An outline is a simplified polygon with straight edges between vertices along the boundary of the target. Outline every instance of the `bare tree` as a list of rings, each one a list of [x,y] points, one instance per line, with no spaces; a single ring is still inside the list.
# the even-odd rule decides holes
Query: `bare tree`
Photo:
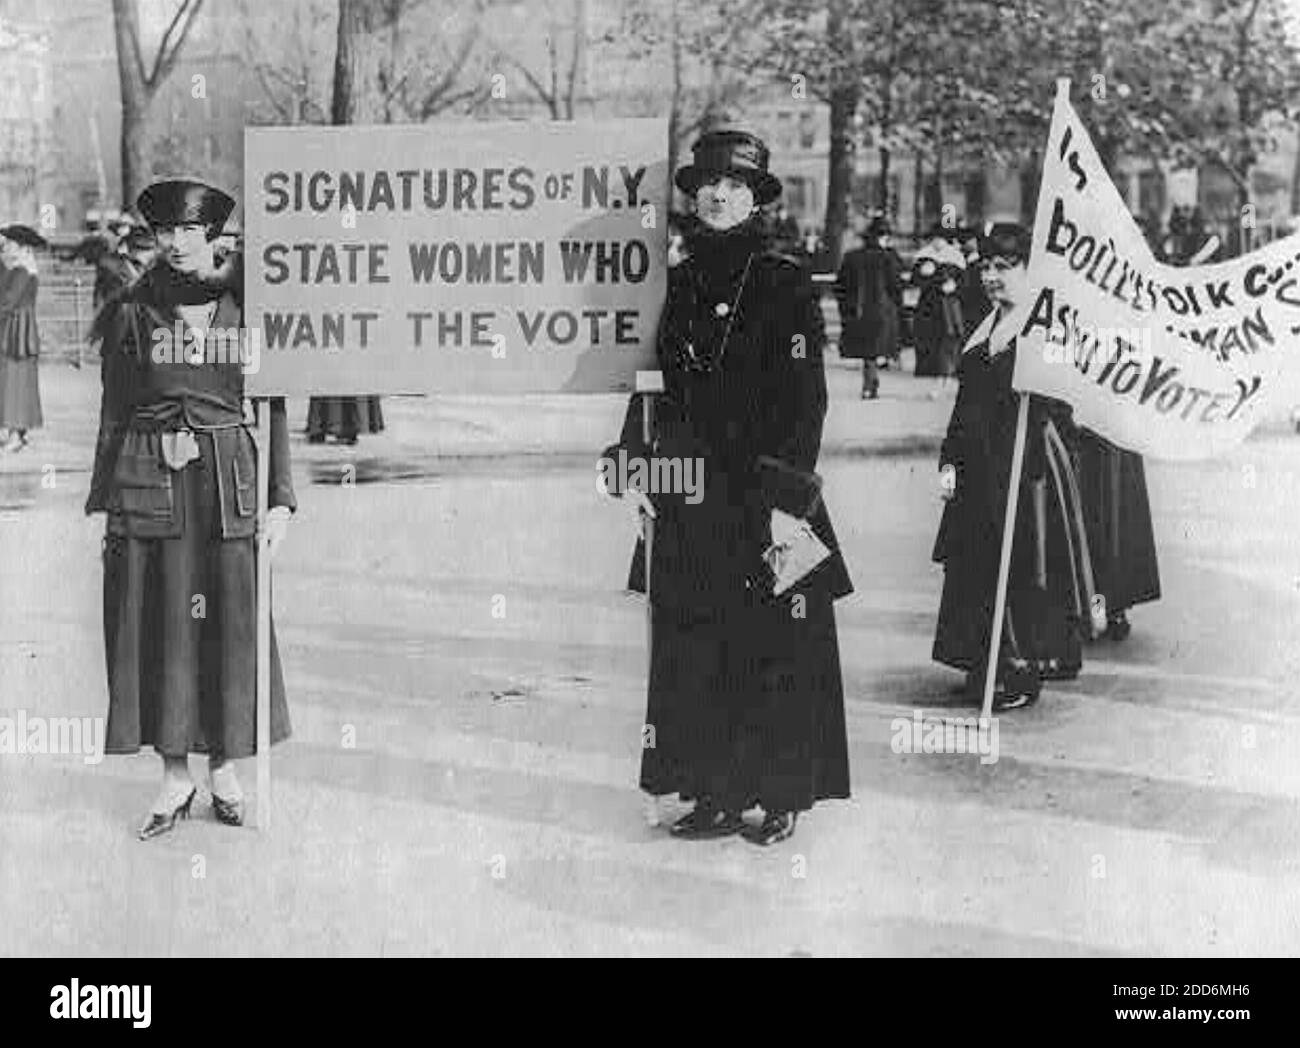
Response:
[[[150,108],[160,89],[171,73],[203,5],[203,0],[181,0],[163,35],[152,64],[146,67],[140,35],[138,0],[112,0],[122,110],[121,159],[122,196],[124,206],[130,206],[152,174],[149,147],[149,120]]]
[[[571,14],[566,28],[562,29],[557,19],[553,19],[545,37],[547,57],[546,69],[536,72],[517,57],[499,53],[503,62],[517,70],[534,93],[547,107],[553,120],[570,120],[574,118],[579,76],[585,59],[587,44],[587,13],[586,0],[572,0]],[[561,37],[570,39],[567,58],[562,54]]]
[[[273,122],[281,124],[328,123],[328,96],[331,85],[334,33],[329,33],[327,41],[318,24],[326,5],[320,0],[311,3],[293,2],[287,21],[281,6],[268,11],[263,0],[239,0],[244,31],[243,46],[249,66],[260,86]]]
[[[339,16],[330,119],[334,123],[390,123],[396,119],[423,121],[457,106],[472,107],[491,91],[485,78],[466,78],[466,69],[477,52],[482,1],[474,3],[468,25],[456,31],[444,13],[434,29],[426,34],[408,32],[403,23],[413,13],[426,6],[426,0],[339,0]],[[413,35],[430,41],[408,57],[403,51],[403,41]]]

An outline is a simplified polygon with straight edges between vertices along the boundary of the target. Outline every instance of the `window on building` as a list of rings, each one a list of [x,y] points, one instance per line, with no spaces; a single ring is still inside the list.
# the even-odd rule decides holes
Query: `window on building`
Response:
[[[1138,178],[1138,204],[1137,213],[1144,217],[1158,219],[1164,213],[1166,192],[1164,174],[1158,169],[1150,169],[1139,172]]]
[[[799,140],[800,148],[807,150],[816,149],[818,123],[816,114],[809,109],[805,109],[799,115]]]
[[[816,203],[813,196],[813,187],[809,178],[802,176],[791,176],[783,179],[783,199],[788,211],[802,223],[810,221],[815,217]]]
[[[792,150],[795,145],[795,114],[787,110],[776,113],[776,122],[775,143],[778,149],[786,151]]]

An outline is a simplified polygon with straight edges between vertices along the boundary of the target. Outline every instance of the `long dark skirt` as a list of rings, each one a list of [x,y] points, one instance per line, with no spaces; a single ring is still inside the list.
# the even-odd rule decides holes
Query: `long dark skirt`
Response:
[[[38,358],[30,356],[17,359],[0,355],[0,428],[24,430],[39,428],[43,423],[39,386]]]
[[[687,799],[709,796],[717,806],[743,811],[759,802],[767,811],[806,810],[818,800],[849,797],[849,767],[843,694],[833,604],[827,596],[808,595],[805,618],[792,617],[789,605],[753,604],[695,612],[655,609],[646,726],[640,784],[650,795],[680,794]]]
[[[172,539],[142,539],[109,534],[104,547],[104,624],[109,693],[106,753],[132,753],[147,745],[166,756],[182,756],[191,752],[216,752],[235,759],[256,753],[256,550],[254,538],[221,540],[216,489],[208,441],[199,442],[204,456],[174,475],[175,496],[183,512],[184,536]],[[291,734],[283,676],[272,623],[271,640],[271,743],[277,743]]]
[[[1161,593],[1159,569],[1143,461],[1140,455],[1122,450],[1088,430],[1081,430],[1076,442],[1081,493],[1097,589],[1106,596],[1108,611],[1114,615],[1138,604],[1159,600]]]
[[[1047,452],[1051,467],[1041,479],[1022,481],[1012,546],[1003,634],[999,647],[999,658],[1017,657],[1043,663],[1055,660],[1064,671],[1075,672],[1082,666],[1082,640],[1087,630],[1091,590],[1085,572],[1087,545],[1077,494],[1065,472],[1073,467],[1062,450],[1054,447]],[[1001,550],[1002,520],[972,512],[961,515],[964,532],[945,536],[945,574],[932,654],[933,660],[971,673],[987,666]]]
[[[381,432],[385,429],[380,397],[315,397],[310,399],[307,420],[307,433],[309,438],[321,439],[326,436],[332,436],[338,439],[351,440],[363,433],[372,434]]]

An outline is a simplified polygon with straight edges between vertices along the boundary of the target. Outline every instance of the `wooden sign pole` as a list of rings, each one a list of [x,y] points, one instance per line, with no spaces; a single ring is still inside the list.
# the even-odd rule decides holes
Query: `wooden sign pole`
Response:
[[[270,828],[270,693],[271,571],[267,522],[269,509],[270,401],[260,397],[255,401],[257,422],[257,488],[258,522],[256,544],[256,786],[255,826],[259,831]]]
[[[642,509],[640,515],[643,539],[644,559],[645,620],[647,669],[646,676],[648,688],[653,666],[653,614],[651,596],[655,519]],[[653,456],[655,395],[663,390],[662,371],[638,371],[636,378],[636,390],[642,394],[642,433],[643,445],[648,455]],[[646,802],[646,816],[648,824],[653,827],[660,824],[659,797],[647,797]]]
[[[1004,522],[998,577],[981,716],[986,720],[991,716],[1003,627],[1009,570],[1019,498],[1019,491],[1023,465],[1030,395],[1022,393],[1018,395],[1019,404],[1017,423],[1012,460],[1006,515]]]

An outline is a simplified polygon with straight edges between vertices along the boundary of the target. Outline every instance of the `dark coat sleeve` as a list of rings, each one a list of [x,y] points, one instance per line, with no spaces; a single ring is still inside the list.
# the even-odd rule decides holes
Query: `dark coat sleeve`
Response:
[[[270,508],[283,507],[295,513],[297,506],[292,477],[286,405],[284,398],[271,398],[270,403],[270,437],[269,492],[268,504]]]
[[[770,394],[773,409],[765,420],[759,453],[774,456],[797,470],[810,473],[816,469],[827,405],[827,389],[823,359],[825,332],[818,291],[806,268],[785,264],[775,272],[771,308],[774,315],[774,337],[770,347]]]
[[[131,341],[134,337],[135,311],[130,305],[114,303],[97,317],[96,328],[101,339],[101,398],[100,417],[90,490],[85,506],[86,515],[108,511],[112,480],[125,431],[130,418],[134,363],[134,359],[128,351]]]
[[[840,267],[834,287],[834,291],[842,323],[857,317],[857,305],[860,299],[859,290],[860,269],[857,253],[849,252],[845,256]]]

